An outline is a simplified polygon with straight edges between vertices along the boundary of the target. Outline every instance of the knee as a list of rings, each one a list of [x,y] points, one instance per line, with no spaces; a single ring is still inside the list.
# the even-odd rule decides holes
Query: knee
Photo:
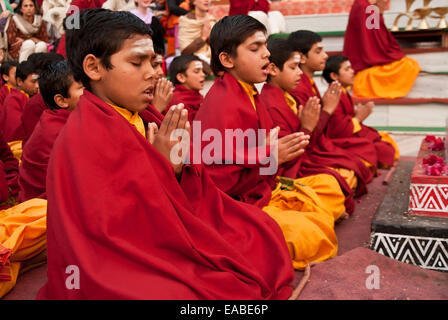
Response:
[[[38,42],[35,46],[35,50],[34,51],[36,52],[43,53],[47,52],[47,44],[45,42],[41,41],[42,42]]]
[[[22,43],[21,50],[34,50],[35,46],[35,45],[34,41],[30,40],[26,40]]]

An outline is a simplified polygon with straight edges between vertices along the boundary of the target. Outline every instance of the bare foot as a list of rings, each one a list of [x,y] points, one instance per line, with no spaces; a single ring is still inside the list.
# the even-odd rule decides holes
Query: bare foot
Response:
[[[344,220],[350,219],[349,218],[349,214],[346,212],[345,212],[334,222],[337,224],[343,221]]]

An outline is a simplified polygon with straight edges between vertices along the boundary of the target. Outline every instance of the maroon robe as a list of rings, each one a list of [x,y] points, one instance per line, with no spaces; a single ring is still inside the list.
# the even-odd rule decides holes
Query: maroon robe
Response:
[[[22,92],[17,89],[13,89],[10,94],[6,98],[2,109],[0,113],[0,127],[3,131],[4,139],[8,142],[22,140],[25,137],[23,127],[21,116],[25,105],[29,98]]]
[[[3,84],[2,85],[0,89],[0,112],[1,112],[4,101],[6,98],[10,93],[10,89],[7,85]]]
[[[342,148],[345,148],[353,150],[353,152],[373,165],[377,167],[381,164],[392,166],[394,162],[395,149],[392,145],[381,140],[381,137],[376,130],[361,123],[361,130],[353,134],[354,127],[352,119],[355,115],[354,105],[350,94],[343,91],[339,105],[331,117],[327,125],[327,135],[334,143]],[[359,138],[367,140],[374,149],[376,158],[375,162],[371,162],[372,160],[365,154],[366,148],[354,148]]]
[[[205,98],[203,103],[195,118],[195,122],[200,120],[202,132],[208,129],[215,129],[220,132],[221,137],[225,137],[225,130],[229,129],[245,131],[249,129],[253,130],[264,129],[268,132],[273,128],[273,124],[265,106],[258,95],[254,97],[256,106],[255,110],[246,91],[233,76],[226,72],[223,76],[216,79]],[[271,198],[272,189],[275,185],[275,175],[260,175],[260,169],[263,165],[259,158],[251,164],[247,161],[242,164],[216,164],[208,165],[207,168],[213,180],[219,188],[237,200],[256,205],[261,208],[268,204]],[[240,157],[240,152],[236,148],[236,143],[233,143],[233,155]],[[221,153],[222,163],[225,163],[225,149]],[[254,148],[258,155],[258,146],[248,146],[247,150]],[[265,149],[265,154],[269,156],[269,147]],[[193,140],[197,133],[193,132]],[[249,159],[244,154],[245,160]]]
[[[41,198],[46,199],[46,177],[48,164],[53,145],[59,133],[65,124],[71,112],[64,109],[53,109],[55,110],[46,109],[42,114],[41,118],[31,136],[23,149],[22,160],[19,171],[19,178],[20,192],[19,201],[23,202],[33,198]]]
[[[169,105],[176,105],[180,103],[183,103],[185,107],[188,111],[188,118],[191,123],[194,119],[197,112],[203,101],[203,97],[199,91],[195,90],[190,90],[181,85],[176,84],[173,93],[173,97]],[[165,115],[168,110],[165,110],[164,113]]]
[[[312,157],[311,160],[324,166],[336,168],[343,168],[351,170],[355,172],[358,179],[358,183],[355,196],[360,196],[368,192],[366,185],[371,181],[373,177],[371,172],[362,161],[359,157],[352,153],[338,147],[333,143],[331,139],[326,136],[326,128],[330,115],[326,112],[322,110],[317,126],[313,132],[312,143],[314,147],[311,153]],[[309,98],[316,96],[322,101],[320,94],[315,84],[312,84],[307,75],[303,74],[298,86],[290,93],[299,105],[305,106]],[[293,131],[289,132],[290,128],[287,132],[292,133],[299,129],[297,122],[296,125],[292,127]]]
[[[18,183],[18,170],[19,164],[18,160],[14,158],[9,146],[5,140],[0,131],[0,203],[1,203],[7,200],[10,194],[9,189],[10,189],[13,196],[17,195],[19,190]]]
[[[322,174],[326,174],[334,176],[338,182],[346,198],[345,205],[347,213],[352,213],[355,205],[351,188],[340,174],[315,160],[320,160],[317,154],[327,157],[327,153],[319,149],[319,139],[315,139],[316,133],[312,133],[301,127],[300,119],[294,113],[288,105],[284,96],[283,91],[279,88],[269,84],[264,84],[261,94],[261,98],[268,108],[269,113],[275,124],[280,127],[279,138],[295,132],[303,132],[311,136],[310,143],[307,147],[304,154],[298,158],[282,165],[279,175],[288,177],[293,179],[313,175]],[[346,156],[335,151],[332,155],[334,162],[334,167],[346,160]]]
[[[266,15],[269,11],[269,4],[268,0],[230,0],[230,3],[229,16],[236,15],[246,15],[251,11],[262,11],[266,13]]]
[[[86,90],[55,143],[48,169],[47,190],[48,204],[47,237],[47,283],[38,293],[38,299],[285,299],[293,292],[290,284],[295,276],[283,235],[275,221],[262,211],[252,206],[235,201],[218,189],[202,166],[185,165],[178,181],[169,162],[123,117],[102,100]],[[80,276],[80,289],[66,290],[67,266],[76,266]]]
[[[143,120],[146,128],[148,123],[152,122],[156,123],[159,128],[161,123],[163,120],[164,116],[151,104],[149,104],[147,108],[144,110],[139,112],[139,115]]]
[[[379,29],[375,28],[368,28],[365,22],[370,21],[372,13],[366,10],[369,5],[368,0],[355,0],[350,12],[348,24],[345,33],[343,55],[349,58],[353,68],[357,72],[368,68],[374,66],[387,64],[401,59],[405,56],[396,40],[386,26],[382,13],[380,17]]]
[[[36,94],[28,100],[23,110],[22,115],[22,120],[24,132],[23,147],[26,142],[32,134],[34,129],[36,125],[39,121],[40,117],[44,111],[47,107],[41,95],[42,94]]]

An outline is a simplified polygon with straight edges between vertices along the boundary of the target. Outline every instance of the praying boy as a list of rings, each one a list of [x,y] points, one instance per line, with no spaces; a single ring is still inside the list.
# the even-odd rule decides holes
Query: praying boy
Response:
[[[293,271],[281,231],[273,220],[261,211],[233,200],[219,190],[201,166],[184,165],[186,154],[181,151],[178,163],[170,155],[173,147],[178,145],[178,141],[171,141],[170,136],[177,128],[189,133],[188,112],[180,105],[172,106],[158,128],[151,125],[146,133],[139,112],[146,109],[153,98],[155,75],[153,67],[154,50],[147,25],[129,12],[114,12],[102,9],[93,9],[80,12],[80,28],[68,30],[66,43],[68,60],[76,80],[81,80],[86,89],[55,143],[48,167],[47,191],[48,205],[48,282],[37,295],[41,299],[284,299],[290,296]],[[75,266],[82,283],[75,291],[67,287],[67,268]]]
[[[175,86],[173,94],[173,98],[170,103],[172,105],[183,103],[188,112],[189,121],[192,122],[203,101],[203,97],[199,91],[203,89],[205,80],[205,74],[203,70],[203,64],[201,59],[194,55],[183,55],[175,58],[171,63],[169,69],[169,76]]]
[[[303,270],[310,262],[327,260],[337,253],[337,240],[334,230],[334,216],[327,208],[317,193],[310,187],[303,184],[301,179],[276,184],[277,170],[270,172],[264,171],[266,164],[263,154],[280,166],[299,157],[303,153],[309,137],[303,133],[294,132],[279,139],[275,139],[276,130],[265,106],[259,96],[253,84],[265,81],[269,72],[269,52],[266,45],[266,30],[263,24],[250,16],[237,15],[222,18],[211,30],[210,43],[212,52],[211,66],[215,74],[221,74],[209,91],[195,118],[195,124],[200,121],[202,134],[213,131],[219,132],[223,138],[231,130],[249,135],[267,131],[267,139],[246,144],[246,136],[243,147],[236,144],[229,145],[228,140],[222,150],[215,150],[215,161],[206,167],[217,186],[235,199],[261,208],[272,216],[280,226],[286,239],[294,267]],[[209,144],[203,143],[203,153],[211,148],[214,142]],[[253,159],[249,156],[254,148],[258,157]],[[339,200],[343,207],[344,198],[340,189]],[[337,190],[337,181],[333,178],[333,187]],[[277,156],[275,150],[275,145],[279,146]],[[243,163],[234,159],[245,159]],[[198,133],[193,130],[194,138]],[[267,149],[265,153],[261,152],[263,148]]]
[[[79,99],[83,92],[83,87],[81,83],[74,81],[72,73],[68,65],[67,61],[63,60],[49,65],[42,73],[39,80],[39,87],[42,96],[49,109],[44,110],[36,127],[23,149],[22,160],[19,171],[20,201],[21,202],[34,198],[41,198],[46,199],[46,178],[48,163],[53,146],[56,139],[72,111],[75,109]]]

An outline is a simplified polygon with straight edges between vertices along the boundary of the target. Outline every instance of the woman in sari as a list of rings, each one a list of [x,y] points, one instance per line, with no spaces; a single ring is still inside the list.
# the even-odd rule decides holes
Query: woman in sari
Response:
[[[21,0],[18,7],[19,14],[14,14],[10,20],[6,31],[9,45],[8,51],[12,59],[17,60],[20,62],[27,60],[28,56],[37,52],[47,52],[47,47],[48,37],[45,23],[42,19],[42,16],[36,14],[37,6],[35,0]]]

